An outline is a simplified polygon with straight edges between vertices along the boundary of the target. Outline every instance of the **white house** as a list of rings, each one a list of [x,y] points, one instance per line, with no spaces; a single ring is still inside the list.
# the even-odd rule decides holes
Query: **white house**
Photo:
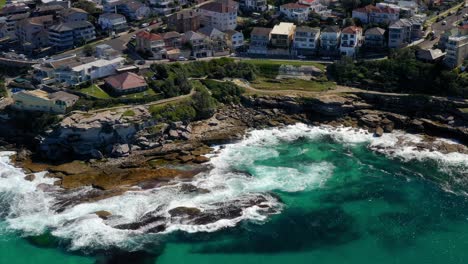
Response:
[[[352,17],[360,20],[363,24],[372,23],[391,23],[397,21],[399,18],[399,9],[393,9],[389,7],[383,6],[385,7],[381,7],[370,5],[364,7],[355,9],[352,12]]]
[[[320,29],[318,28],[314,28],[303,26],[299,27],[296,27],[296,31],[295,32],[293,45],[298,55],[299,54],[305,54],[309,52],[315,51],[318,47],[318,42],[320,34]]]
[[[236,49],[243,46],[244,44],[244,37],[243,33],[238,31],[232,30],[228,30],[223,32],[227,35],[226,36],[228,46],[232,49]]]
[[[125,16],[115,13],[106,13],[100,15],[98,20],[98,24],[101,26],[101,29],[106,30],[110,30],[118,32],[122,32],[128,28],[127,22]]]
[[[341,32],[340,28],[337,26],[327,26],[321,31],[320,38],[321,52],[325,54],[326,53],[334,53],[338,50]]]
[[[309,6],[297,3],[288,3],[280,6],[280,12],[285,15],[288,19],[293,20],[299,22],[303,22],[308,20],[308,15],[309,17],[310,10]]]
[[[340,53],[345,56],[354,57],[358,50],[360,46],[361,47],[363,43],[363,39],[362,28],[355,26],[350,26],[345,28],[344,28],[341,33]]]
[[[237,16],[238,4],[233,1],[219,1],[217,2],[209,2],[200,6],[199,8],[200,12],[200,21],[202,25],[206,26],[210,26],[218,29],[222,31],[229,30],[234,30],[237,26]]]

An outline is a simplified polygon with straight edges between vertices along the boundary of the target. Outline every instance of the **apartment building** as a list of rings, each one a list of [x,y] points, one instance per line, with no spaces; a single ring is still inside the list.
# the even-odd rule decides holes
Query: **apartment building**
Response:
[[[278,25],[275,25],[271,31],[270,34],[270,42],[273,47],[286,49],[290,48],[293,41],[295,29],[297,27],[292,23],[282,22]]]
[[[151,12],[150,8],[141,2],[134,0],[112,0],[106,2],[103,9],[105,13],[118,13],[124,15],[127,19],[132,20],[141,20],[149,16]]]
[[[49,28],[49,42],[55,49],[60,50],[64,50],[83,45],[90,41],[95,40],[95,28],[90,22],[86,21],[79,21],[75,22],[67,22],[54,25]]]
[[[341,55],[352,57],[354,57],[357,53],[358,49],[362,46],[363,42],[363,39],[362,28],[355,26],[350,26],[345,28],[344,28],[341,33],[340,46],[340,51]]]
[[[446,65],[452,68],[453,68],[457,67],[462,64],[464,60],[468,59],[468,35],[460,35],[456,36],[450,36],[446,45],[446,54],[445,59],[444,61]]]
[[[162,36],[158,34],[154,34],[146,31],[140,31],[140,32],[136,34],[136,49],[140,52],[150,55],[150,57],[157,59],[161,59],[164,57],[165,51],[165,44],[164,40]]]
[[[365,46],[369,48],[381,48],[385,47],[386,42],[385,41],[385,30],[381,28],[377,27],[376,27],[366,30],[365,35]]]
[[[11,38],[9,39],[16,39],[16,29],[18,22],[28,18],[29,17],[29,13],[17,13],[19,14],[8,15],[5,20],[5,35],[9,37]]]
[[[366,24],[371,23],[393,23],[399,19],[399,10],[388,7],[380,7],[369,5],[364,7],[355,9],[352,12],[352,17],[359,19],[362,23]]]
[[[198,58],[203,57],[208,57],[212,56],[213,53],[210,44],[210,40],[204,35],[203,34],[192,31],[187,31],[189,32],[184,33],[182,37],[182,43],[190,46],[191,47],[192,55]]]
[[[182,33],[189,31],[197,31],[200,27],[200,13],[195,9],[191,10],[183,10],[181,11],[168,16],[168,28],[179,32]]]
[[[75,95],[61,91],[52,93],[49,93],[43,90],[37,89],[38,90],[27,91],[23,91],[13,94],[12,97],[14,101],[13,108],[21,110],[48,112],[62,114],[66,112],[67,108],[72,106],[78,101],[79,97]]]
[[[321,47],[320,52],[323,54],[332,54],[338,51],[339,47],[341,32],[340,28],[337,26],[327,26],[321,31],[320,38],[320,45]]]
[[[224,31],[226,38],[227,45],[232,49],[234,50],[243,46],[244,46],[244,37],[243,33],[238,31],[232,30],[226,30],[228,31]]]
[[[389,33],[388,48],[400,48],[405,46],[416,40],[421,38],[423,35],[423,31],[424,17],[413,17],[408,19],[401,19],[393,23],[389,27]]]
[[[205,26],[210,26],[218,29],[222,31],[229,30],[234,30],[237,26],[237,16],[238,6],[237,2],[231,1],[216,1],[214,2],[209,2],[200,6],[199,8],[200,12],[200,23]]]
[[[251,54],[267,54],[268,48],[268,46],[270,42],[270,34],[272,30],[272,28],[257,27],[254,27],[250,35],[250,43],[248,52]]]
[[[314,28],[303,26],[299,26],[301,27],[296,27],[294,38],[294,48],[297,55],[306,55],[310,54],[314,52],[318,49],[319,43],[320,32],[320,28]]]
[[[52,26],[54,22],[54,19],[52,15],[47,15],[45,16],[41,16],[24,19],[17,24],[16,33],[17,38],[21,45],[24,49],[29,50],[45,47],[49,45],[49,39],[48,28]]]

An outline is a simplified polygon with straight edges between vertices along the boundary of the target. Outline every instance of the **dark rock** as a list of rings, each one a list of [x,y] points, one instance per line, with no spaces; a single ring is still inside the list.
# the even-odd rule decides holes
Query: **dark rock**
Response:
[[[35,177],[35,175],[33,174],[29,174],[25,176],[24,179],[28,181],[34,181]]]
[[[171,217],[191,216],[195,216],[200,214],[201,212],[201,210],[197,208],[189,207],[179,207],[169,210],[169,214],[171,215]]]
[[[204,163],[209,161],[210,159],[204,156],[196,156],[193,160],[194,163],[198,163],[199,164]]]
[[[381,137],[383,135],[384,131],[380,126],[378,127],[377,127],[375,131],[374,136],[379,137]]]
[[[111,213],[107,211],[102,210],[100,211],[96,211],[95,214],[102,219],[105,220],[112,215]]]

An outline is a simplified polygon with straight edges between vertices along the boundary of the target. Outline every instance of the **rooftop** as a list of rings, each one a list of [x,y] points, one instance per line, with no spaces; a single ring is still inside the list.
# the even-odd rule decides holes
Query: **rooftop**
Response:
[[[362,28],[360,27],[354,26],[350,26],[345,28],[342,30],[342,33],[349,34],[355,34],[359,32],[362,32]]]
[[[339,33],[341,31],[339,27],[337,26],[326,26],[322,31],[322,33]]]
[[[103,14],[102,14],[98,17],[100,18],[115,19],[119,19],[124,18],[125,20],[125,16],[120,14],[114,13],[105,13]]]
[[[145,80],[144,77],[143,77],[131,72],[126,72],[113,76],[105,78],[105,82],[113,88],[117,90],[126,90],[140,87],[145,86],[147,85]]]
[[[307,9],[310,7],[307,5],[296,3],[289,3],[281,5],[281,8],[290,9]]]
[[[236,12],[235,8],[231,5],[228,5],[224,3],[216,2],[210,2],[200,6],[200,10],[201,9],[213,12],[222,13],[229,13]]]
[[[163,40],[162,36],[158,34],[151,33],[146,31],[141,31],[135,35],[137,36],[135,37],[152,41]]]
[[[294,30],[295,26],[293,23],[283,22],[282,21],[279,25],[275,25],[271,32],[271,34],[284,35],[288,35]]]
[[[369,28],[371,29],[366,30],[365,34],[368,35],[384,35],[385,31],[384,29],[377,27],[372,27],[374,28]]]
[[[77,13],[85,14],[88,14],[85,10],[78,8],[69,8],[65,9],[64,8],[61,12],[60,10],[60,14],[62,17],[66,17]]]
[[[251,30],[251,35],[264,36],[269,36],[269,35],[272,30],[272,28],[258,27],[254,27],[252,31]]]
[[[314,28],[306,26],[299,26],[297,27],[296,28],[296,32],[303,32],[318,33],[320,32],[320,28]]]
[[[69,31],[80,28],[91,27],[95,28],[94,27],[90,22],[86,21],[70,21],[72,22],[59,23],[61,24],[54,25],[50,27],[50,30],[55,31],[63,32],[65,31]]]

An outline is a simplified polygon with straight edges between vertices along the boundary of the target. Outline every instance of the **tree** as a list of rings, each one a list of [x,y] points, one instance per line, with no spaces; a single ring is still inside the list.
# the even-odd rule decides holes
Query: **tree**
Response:
[[[214,114],[216,107],[216,100],[212,97],[210,93],[205,87],[201,86],[202,87],[197,87],[197,91],[193,97],[193,106],[197,112],[197,118],[201,119],[205,119],[210,117]]]
[[[92,56],[94,54],[95,50],[96,49],[92,46],[88,44],[84,46],[83,49],[83,53],[87,56]]]

